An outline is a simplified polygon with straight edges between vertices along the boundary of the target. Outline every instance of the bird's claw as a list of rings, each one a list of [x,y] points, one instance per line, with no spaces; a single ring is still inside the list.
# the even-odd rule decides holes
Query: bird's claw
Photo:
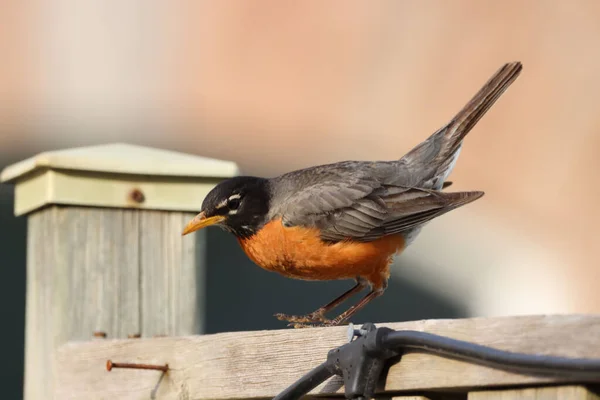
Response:
[[[313,327],[317,327],[318,325],[313,324],[301,323],[290,323],[286,326],[296,329],[309,328]]]
[[[292,326],[295,324],[301,324],[318,323],[318,324],[330,322],[331,321],[326,318],[320,313],[311,313],[306,315],[300,316],[288,315],[280,313],[274,314],[276,318],[282,321],[286,321],[292,323],[287,326]]]
[[[333,320],[326,320],[326,321],[314,323],[291,323],[286,326],[291,327],[292,327],[296,329],[306,328],[327,327],[336,326],[340,324],[337,321]]]

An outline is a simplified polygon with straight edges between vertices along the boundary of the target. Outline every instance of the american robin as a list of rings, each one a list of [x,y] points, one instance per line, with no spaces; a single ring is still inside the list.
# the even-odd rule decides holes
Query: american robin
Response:
[[[353,287],[329,303],[306,315],[300,316],[276,314],[277,319],[287,321],[294,327],[338,325],[347,321],[356,312],[385,291],[390,273],[389,268],[393,256],[406,248],[417,236],[424,224],[452,210],[474,201],[484,195],[481,191],[447,192],[442,190],[450,184],[446,180],[458,158],[465,136],[518,76],[523,67],[519,61],[501,67],[452,120],[401,158],[393,161],[347,161],[307,168],[272,178],[240,176],[223,181],[210,191],[204,200],[199,214],[189,222],[183,231],[184,235],[211,225],[216,225],[236,236],[242,248],[250,259],[265,270],[276,272],[290,278],[306,280],[329,280],[352,279],[356,282]],[[333,319],[327,319],[324,315],[367,286],[371,289],[361,300]]]

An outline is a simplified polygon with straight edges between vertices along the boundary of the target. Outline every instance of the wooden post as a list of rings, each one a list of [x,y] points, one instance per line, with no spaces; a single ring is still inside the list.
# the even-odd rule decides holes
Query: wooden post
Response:
[[[160,335],[187,335],[203,333],[204,291],[204,233],[182,238],[181,233],[186,221],[196,214],[205,195],[220,180],[237,174],[237,166],[233,163],[172,152],[122,144],[113,144],[44,153],[6,168],[0,177],[1,181],[15,183],[15,215],[28,215],[25,380],[25,400],[47,398],[53,391],[53,365],[55,349],[68,341],[91,340],[95,332],[104,332],[109,340],[139,334],[145,337]]]

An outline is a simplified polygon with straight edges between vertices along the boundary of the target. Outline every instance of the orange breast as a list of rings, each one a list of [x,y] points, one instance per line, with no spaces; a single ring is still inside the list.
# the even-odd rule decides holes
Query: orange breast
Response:
[[[394,254],[403,250],[405,242],[401,235],[390,235],[374,241],[365,243],[346,241],[330,244],[321,241],[318,229],[298,227],[287,228],[282,225],[281,220],[273,220],[265,225],[259,232],[249,239],[239,239],[240,245],[251,260],[264,269],[276,272],[292,278],[310,280],[325,280],[348,279],[360,276],[368,280],[376,287],[380,287],[389,278],[389,265]]]

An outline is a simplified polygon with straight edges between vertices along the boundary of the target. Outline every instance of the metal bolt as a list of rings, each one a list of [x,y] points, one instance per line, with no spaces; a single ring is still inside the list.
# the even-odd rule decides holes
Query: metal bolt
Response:
[[[106,367],[107,371],[111,371],[114,368],[134,369],[151,370],[159,370],[165,372],[167,372],[169,368],[168,364],[162,365],[141,364],[135,363],[115,363],[110,360],[107,360]]]
[[[365,329],[354,329],[354,326],[351,322],[348,326],[347,335],[348,342],[352,341],[354,337],[360,337],[365,335],[369,332]]]
[[[142,203],[145,201],[145,197],[142,191],[138,189],[134,189],[130,192],[129,196],[130,200],[131,200],[136,203]]]
[[[106,338],[106,336],[107,336],[105,332],[97,331],[95,332],[93,332],[93,337],[102,338]]]

